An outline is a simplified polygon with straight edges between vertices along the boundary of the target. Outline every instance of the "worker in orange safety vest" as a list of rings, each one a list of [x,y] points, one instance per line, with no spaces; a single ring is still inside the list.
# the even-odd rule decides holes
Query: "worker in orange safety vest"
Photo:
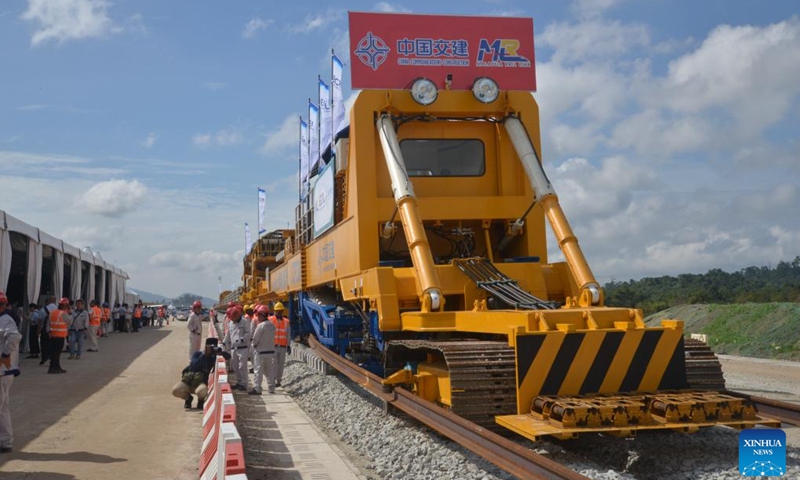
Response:
[[[69,314],[70,306],[70,300],[65,297],[60,299],[57,310],[50,311],[49,324],[50,366],[48,372],[50,374],[67,373],[61,368],[60,361],[61,354],[64,349],[65,342],[68,334],[68,329],[72,323],[72,318]]]
[[[290,352],[290,348],[289,341],[291,337],[289,319],[284,316],[285,308],[281,302],[277,302],[273,307],[275,314],[268,319],[275,325],[275,353],[273,357],[273,369],[276,387],[281,386],[282,377],[285,361],[287,351]]]
[[[98,331],[100,327],[102,318],[102,311],[96,300],[90,300],[90,309],[89,313],[90,317],[89,322],[89,327],[87,330],[89,345],[86,352],[99,352],[98,341]]]
[[[108,303],[103,303],[102,308],[101,326],[100,333],[100,337],[107,337],[107,334],[111,331],[110,327],[111,313]]]
[[[143,308],[141,302],[134,307],[132,327],[132,332],[138,332],[140,327],[142,326],[142,313]]]

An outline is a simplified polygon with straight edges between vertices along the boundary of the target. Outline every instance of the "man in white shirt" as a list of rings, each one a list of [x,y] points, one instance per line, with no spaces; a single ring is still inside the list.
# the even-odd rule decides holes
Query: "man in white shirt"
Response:
[[[252,344],[254,355],[253,359],[255,375],[254,384],[254,388],[247,393],[251,395],[261,395],[262,391],[262,384],[263,376],[266,375],[269,393],[275,393],[275,371],[272,367],[275,353],[275,325],[268,318],[269,311],[267,306],[263,305],[259,305],[256,309],[257,325],[253,334]]]
[[[226,350],[230,352],[231,357],[230,364],[236,379],[236,384],[231,385],[232,390],[236,390],[247,391],[249,380],[247,363],[252,336],[252,322],[247,320],[243,320],[242,315],[243,312],[241,306],[235,306],[232,311],[232,320],[224,338],[224,343]]]
[[[81,359],[81,355],[83,350],[83,344],[86,333],[89,327],[89,314],[84,308],[83,300],[77,299],[75,302],[76,307],[72,315],[72,323],[69,329],[69,344],[70,354],[68,359]]]
[[[10,390],[15,374],[18,374],[19,344],[22,337],[18,330],[15,322],[6,312],[8,300],[4,292],[0,292],[0,453],[8,453],[12,452],[13,434],[9,405],[10,401]]]
[[[202,321],[204,317],[202,313],[202,303],[198,300],[192,304],[192,312],[189,316],[187,323],[187,328],[189,331],[189,358],[191,362],[193,353],[201,350],[202,330]]]

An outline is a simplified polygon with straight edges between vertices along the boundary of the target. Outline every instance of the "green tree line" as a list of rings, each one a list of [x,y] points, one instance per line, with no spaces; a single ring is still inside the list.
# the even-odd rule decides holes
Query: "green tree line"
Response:
[[[676,276],[666,276],[625,281],[612,281],[604,285],[607,306],[613,306],[641,308],[648,315],[674,306],[688,304],[724,304],[786,302],[800,302],[800,255],[790,262],[782,261],[775,266],[748,267],[735,272],[729,273],[719,269],[713,269],[704,274],[683,274]]]

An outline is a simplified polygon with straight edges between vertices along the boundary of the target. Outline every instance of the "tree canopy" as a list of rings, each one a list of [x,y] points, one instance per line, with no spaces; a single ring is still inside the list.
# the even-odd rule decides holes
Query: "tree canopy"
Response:
[[[800,255],[790,262],[782,261],[775,266],[748,267],[735,272],[729,273],[719,269],[713,269],[704,274],[683,274],[676,276],[666,276],[625,281],[612,281],[604,285],[607,306],[613,306],[642,308],[647,315],[678,305],[687,304],[726,304],[784,302],[800,302]]]

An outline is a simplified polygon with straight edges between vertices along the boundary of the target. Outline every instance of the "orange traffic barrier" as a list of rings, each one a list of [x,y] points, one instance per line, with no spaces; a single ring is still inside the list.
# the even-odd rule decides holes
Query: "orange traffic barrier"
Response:
[[[208,386],[209,392],[204,406],[203,425],[203,436],[204,440],[201,449],[199,471],[201,480],[246,480],[243,448],[242,441],[235,424],[236,418],[236,407],[234,398],[227,380],[224,359],[217,357],[217,365]]]

